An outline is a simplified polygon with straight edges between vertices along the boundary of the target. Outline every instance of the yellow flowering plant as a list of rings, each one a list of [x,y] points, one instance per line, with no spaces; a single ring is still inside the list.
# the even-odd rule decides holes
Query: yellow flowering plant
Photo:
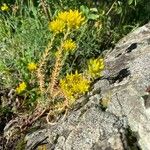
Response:
[[[65,62],[63,55],[66,52],[73,52],[76,48],[77,46],[75,42],[71,38],[70,40],[70,35],[72,32],[72,30],[77,30],[82,24],[84,20],[84,16],[83,18],[82,15],[78,10],[70,10],[68,11],[60,12],[55,18],[55,19],[50,22],[49,25],[49,29],[52,33],[53,34],[51,40],[48,44],[47,48],[45,50],[41,59],[39,63],[39,66],[37,70],[37,75],[39,83],[41,94],[45,93],[45,91],[52,97],[54,97],[55,93],[54,90],[61,70],[64,62]],[[59,32],[63,34],[63,37],[60,36],[60,46],[57,46],[56,54],[55,63],[52,73],[50,76],[48,87],[45,86],[45,80],[43,67],[45,66],[47,58],[48,57],[53,46],[52,46],[54,42],[56,36],[59,36]]]
[[[2,3],[4,4],[1,6],[1,11],[8,11],[9,9],[8,5],[6,3]]]
[[[25,91],[27,87],[26,83],[25,82],[21,82],[16,89],[16,92],[19,94]]]
[[[57,33],[55,34],[61,33],[65,31],[65,23],[61,20],[57,19],[49,23],[49,28],[52,32]]]
[[[77,46],[76,42],[71,39],[70,36],[71,35],[81,27],[85,21],[85,17],[82,16],[82,13],[77,10],[69,10],[67,11],[59,12],[57,16],[50,22],[49,23],[48,27],[52,34],[51,39],[48,44],[41,57],[37,66],[37,74],[36,74],[40,91],[41,96],[47,97],[45,101],[43,102],[42,100],[42,104],[45,104],[44,107],[48,108],[50,107],[55,110],[57,108],[56,105],[60,103],[59,107],[63,107],[58,110],[63,110],[70,107],[75,99],[76,98],[77,98],[83,94],[88,91],[90,85],[90,81],[85,77],[77,72],[77,70],[75,74],[67,74],[67,76],[62,79],[61,80],[60,74],[61,70],[68,55],[67,54],[71,52],[74,52],[77,47]],[[54,66],[50,74],[49,78],[48,80],[45,74],[45,70],[48,58],[51,54],[51,50],[53,49],[55,41],[55,39],[59,39],[58,38],[60,39],[57,46],[55,45],[56,50],[55,51],[55,59]],[[57,97],[61,97],[63,96],[64,97],[64,101],[59,102],[59,98]],[[41,104],[41,100],[37,102]],[[49,115],[51,112],[50,110]],[[47,120],[49,120],[48,117]]]
[[[75,42],[71,39],[66,39],[68,40],[64,41],[62,48],[63,46],[63,48],[66,52],[73,51],[75,50],[77,46]]]
[[[76,71],[75,74],[67,74],[66,77],[60,80],[60,87],[63,92],[67,98],[68,100],[69,98],[71,102],[77,98],[81,95],[88,91],[90,86],[90,81],[83,76],[84,75],[77,72],[79,71]]]
[[[58,13],[58,15],[55,20],[51,21],[49,24],[49,28],[52,32],[57,33],[62,33],[68,30],[71,31],[69,30],[74,30],[78,29],[84,22],[85,20],[84,16],[83,18],[81,12],[77,11],[79,10],[68,10],[70,11],[66,11]]]
[[[82,16],[82,13],[77,10],[69,10],[67,11],[59,12],[57,16],[48,24],[48,28],[51,32],[51,36],[50,40],[47,45],[47,46],[41,55],[38,63],[37,64],[31,61],[27,64],[26,68],[29,74],[24,81],[28,81],[28,88],[34,88],[36,92],[37,89],[32,86],[38,86],[39,90],[37,91],[36,98],[38,97],[36,105],[37,105],[37,109],[44,110],[43,113],[48,110],[50,111],[47,116],[47,120],[49,123],[50,114],[54,114],[54,111],[58,113],[57,109],[60,110],[59,113],[68,109],[72,106],[75,100],[89,91],[90,86],[91,82],[91,78],[97,77],[99,72],[104,68],[104,64],[102,59],[95,59],[89,61],[87,73],[88,75],[84,73],[78,73],[78,70],[74,73],[69,73],[65,76],[62,77],[60,74],[66,59],[69,53],[74,52],[78,47],[76,42],[71,38],[73,34],[80,30],[78,30],[86,21],[84,16]],[[16,89],[16,94],[20,94],[26,90],[27,86],[25,82],[21,82]],[[54,63],[53,67],[50,71],[47,70],[48,66],[48,59],[51,57],[55,47]],[[29,91],[27,95],[31,94]],[[48,75],[47,72],[50,72]],[[34,91],[33,89],[30,90]],[[90,79],[89,77],[90,74]]]
[[[37,68],[37,64],[33,62],[30,63],[29,62],[27,67],[29,71],[35,71]]]
[[[58,15],[58,19],[62,20],[65,24],[66,23],[67,28],[73,29],[77,29],[84,23],[85,19],[84,16],[83,18],[81,12],[77,11],[79,10],[73,10],[75,11],[71,10],[70,10],[68,11],[60,12]]]
[[[102,76],[101,72],[103,71],[104,67],[104,59],[102,58],[98,58],[96,59],[90,59],[88,63],[88,67],[87,72],[88,76],[90,76],[90,78],[94,79],[98,77],[101,77]]]

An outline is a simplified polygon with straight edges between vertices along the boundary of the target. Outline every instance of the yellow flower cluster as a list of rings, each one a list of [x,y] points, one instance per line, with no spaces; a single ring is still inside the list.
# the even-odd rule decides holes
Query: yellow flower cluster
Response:
[[[96,59],[90,59],[88,65],[88,76],[89,74],[91,78],[101,77],[101,75],[102,77],[101,72],[104,68],[104,59],[98,59],[100,58]]]
[[[64,41],[63,46],[62,46],[65,51],[71,51],[75,50],[76,47],[76,43],[71,39],[67,39],[69,40]]]
[[[67,97],[70,101],[70,103],[72,99],[73,100],[82,94],[83,94],[88,91],[88,90],[90,86],[90,81],[88,80],[84,77],[83,76],[82,74],[79,74],[76,70],[75,74],[67,74],[65,78],[60,80],[60,87],[63,92]]]
[[[33,63],[35,62],[30,62],[32,63],[29,63],[27,67],[29,71],[35,71],[37,68],[37,64]]]
[[[27,86],[25,82],[21,82],[16,89],[16,92],[19,94],[23,92],[26,88]]]
[[[56,18],[56,19],[49,23],[49,29],[53,32],[57,34],[57,33],[61,33],[65,31],[67,30],[65,29],[77,29],[81,26],[85,19],[86,18],[82,17],[81,12],[80,12],[77,10],[70,10],[68,11],[60,12]]]
[[[8,11],[9,9],[9,8],[5,2],[1,7],[1,10],[4,11]]]
[[[61,12],[58,14],[58,18],[63,21],[67,24],[68,28],[73,29],[78,29],[84,21],[85,19],[86,18],[82,17],[81,12],[77,11],[79,10],[73,10],[75,11],[71,10],[70,10],[68,11]]]
[[[53,21],[49,23],[49,29],[55,33],[58,34],[56,33],[61,33],[65,31],[65,23],[61,20],[56,19],[56,20]]]

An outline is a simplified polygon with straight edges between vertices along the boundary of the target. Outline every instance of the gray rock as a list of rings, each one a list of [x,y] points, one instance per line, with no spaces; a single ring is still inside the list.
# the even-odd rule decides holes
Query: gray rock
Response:
[[[40,130],[26,136],[27,145],[26,150],[36,149],[37,145],[40,144],[47,143],[48,148],[57,150],[59,149],[68,150],[87,150],[94,149],[95,145],[102,147],[105,149],[108,147],[115,147],[115,143],[119,141],[120,130],[122,129],[124,123],[120,121],[122,119],[108,112],[103,112],[100,107],[99,100],[100,98],[98,94],[95,95],[88,98],[88,102],[85,105],[70,112],[65,120],[59,120],[57,125],[51,126],[52,127],[47,126],[47,129]],[[119,146],[118,150],[122,148],[123,150],[123,145],[120,140],[120,147]],[[82,97],[82,101],[87,100],[86,96],[84,100]],[[114,140],[118,138],[118,140],[116,141]],[[107,140],[107,145],[106,143]]]
[[[150,84],[150,31],[150,23],[133,32],[119,42],[114,50],[108,53],[107,52],[107,57],[106,62],[109,74],[108,79],[110,81],[110,85],[106,91],[102,90],[101,94],[105,96],[109,91],[111,94],[111,99],[107,111],[114,114],[118,116],[122,116],[122,115],[126,116],[128,120],[128,124],[133,132],[137,132],[139,140],[138,142],[143,150],[149,150],[150,148],[150,107],[146,106],[145,99],[143,99],[143,96],[149,94],[145,92],[147,88]],[[106,86],[104,85],[103,89]],[[122,70],[122,75],[121,73]]]
[[[137,149],[141,148],[143,150],[150,150],[150,118],[149,93],[146,92],[147,87],[150,86],[150,23],[137,29],[118,42],[117,46],[112,51],[108,51],[105,58],[106,67],[104,73],[104,77],[93,85],[93,89],[88,95],[77,100],[74,109],[69,112],[65,120],[59,119],[57,124],[52,126],[48,125],[45,129],[37,131],[26,136],[27,143],[26,148],[28,150],[37,149],[38,145],[45,143],[50,150],[126,150]],[[104,100],[110,100],[105,111],[102,108],[100,103]]]

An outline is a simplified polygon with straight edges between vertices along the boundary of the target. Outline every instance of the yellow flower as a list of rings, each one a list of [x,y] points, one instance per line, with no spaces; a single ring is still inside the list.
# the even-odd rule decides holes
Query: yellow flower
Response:
[[[4,11],[8,11],[9,9],[9,8],[6,4],[5,2],[1,7],[1,10]]]
[[[26,88],[27,87],[25,82],[21,82],[17,88],[16,87],[16,92],[19,94],[23,92]]]
[[[73,40],[72,42],[72,39],[67,39],[69,40],[64,41],[63,46],[62,46],[65,51],[71,51],[75,50],[76,46],[76,44]]]
[[[69,11],[65,11],[63,12],[59,12],[57,17],[58,19],[63,21],[66,22],[67,22],[68,12]]]
[[[65,22],[68,28],[73,29],[77,29],[81,26],[85,19],[86,18],[82,17],[81,12],[80,12],[77,10],[71,10],[67,11],[61,12],[58,14],[58,19],[59,19]]]
[[[82,74],[79,74],[76,70],[75,74],[67,74],[65,78],[60,80],[60,85],[61,89],[65,95],[70,101],[71,103],[73,102],[75,98],[77,98],[81,95],[88,91],[90,85],[90,81],[85,78]]]
[[[49,23],[49,28],[52,32],[57,33],[61,33],[65,31],[65,23],[61,20],[57,19]]]
[[[29,71],[35,71],[37,68],[37,64],[33,63],[35,62],[30,62],[32,63],[29,63],[27,67]]]
[[[91,59],[89,60],[88,69],[88,73],[92,78],[101,77],[101,72],[104,68],[104,61],[105,60],[101,59],[97,58],[99,59]]]
[[[86,18],[82,17],[81,12],[80,14],[78,10],[70,10],[68,11],[60,12],[54,21],[50,22],[49,24],[49,28],[52,32],[57,33],[61,33],[65,31],[67,29],[65,28],[73,29],[77,29],[81,26],[85,19]]]

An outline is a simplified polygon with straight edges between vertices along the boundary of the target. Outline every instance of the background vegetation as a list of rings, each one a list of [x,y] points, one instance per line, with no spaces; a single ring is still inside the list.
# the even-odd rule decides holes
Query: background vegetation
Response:
[[[65,68],[69,72],[77,68],[79,69],[83,69],[85,63],[89,58],[94,57],[98,57],[101,53],[101,52],[114,46],[117,41],[126,34],[133,29],[148,22],[150,17],[150,0],[82,0],[58,0],[60,1],[52,0],[38,0],[40,1],[32,0],[2,0],[0,4],[6,3],[9,7],[9,11],[0,11],[0,77],[1,81],[0,82],[1,85],[9,87],[14,87],[19,80],[22,80],[22,78],[27,78],[26,69],[26,64],[32,60],[37,62],[39,58],[41,53],[50,37],[50,34],[47,27],[49,22],[58,11],[62,10],[73,9],[78,9],[82,10],[84,14],[88,17],[88,25],[81,28],[81,34],[76,36],[79,46],[77,51],[72,55],[68,58]]]

